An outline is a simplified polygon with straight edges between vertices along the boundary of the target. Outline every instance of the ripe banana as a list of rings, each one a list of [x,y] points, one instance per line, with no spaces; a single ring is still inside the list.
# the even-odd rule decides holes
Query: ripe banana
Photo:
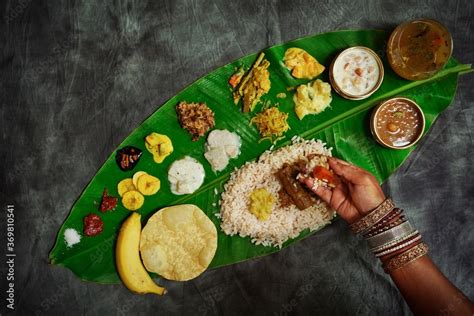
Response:
[[[119,275],[127,288],[132,291],[141,294],[152,293],[162,295],[166,293],[166,289],[157,285],[151,278],[145,268],[140,258],[139,249],[141,230],[141,215],[137,213],[132,213],[125,221],[122,225],[118,237],[116,247],[116,263]]]

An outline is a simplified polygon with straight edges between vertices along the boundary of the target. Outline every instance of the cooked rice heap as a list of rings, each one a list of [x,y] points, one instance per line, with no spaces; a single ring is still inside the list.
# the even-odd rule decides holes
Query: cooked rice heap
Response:
[[[248,162],[243,166],[232,173],[230,179],[224,186],[225,190],[222,195],[220,216],[222,230],[227,234],[232,236],[237,234],[242,237],[250,236],[253,243],[268,246],[282,247],[283,243],[289,239],[297,237],[302,231],[309,228],[311,232],[328,224],[334,216],[334,212],[327,204],[322,201],[304,210],[300,210],[293,204],[283,208],[277,198],[270,216],[266,221],[259,221],[256,216],[249,211],[250,195],[255,189],[264,188],[277,197],[281,186],[275,174],[280,169],[284,163],[293,163],[311,154],[331,156],[331,149],[327,149],[320,140],[303,140],[299,138],[295,138],[292,145],[287,146],[272,152],[267,150],[256,162]]]

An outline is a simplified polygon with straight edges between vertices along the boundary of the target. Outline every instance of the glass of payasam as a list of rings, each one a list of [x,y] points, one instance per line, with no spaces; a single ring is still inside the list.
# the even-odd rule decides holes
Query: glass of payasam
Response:
[[[388,61],[392,68],[399,76],[408,80],[421,80],[429,78],[434,75],[445,66],[451,56],[453,47],[452,38],[448,30],[440,23],[434,20],[428,19],[417,19],[399,25],[392,33],[388,41],[387,52]]]
[[[355,46],[346,49],[339,53],[333,60],[330,66],[329,75],[331,84],[334,90],[342,97],[351,100],[361,100],[367,98],[377,91],[381,85],[384,77],[384,71],[383,64],[378,55],[372,50],[366,47],[360,46]]]

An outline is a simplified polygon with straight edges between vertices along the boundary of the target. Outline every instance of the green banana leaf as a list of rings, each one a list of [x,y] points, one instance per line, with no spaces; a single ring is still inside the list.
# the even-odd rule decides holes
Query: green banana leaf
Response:
[[[255,127],[249,124],[250,118],[262,108],[260,104],[253,113],[243,114],[240,107],[234,105],[227,80],[239,65],[250,66],[258,54],[253,54],[221,67],[195,82],[160,107],[123,141],[118,148],[130,145],[143,149],[143,154],[135,170],[124,172],[117,167],[114,151],[82,193],[58,233],[56,243],[50,254],[50,263],[70,268],[80,279],[102,283],[116,283],[120,282],[115,266],[114,257],[115,241],[121,224],[131,213],[119,203],[116,210],[103,214],[97,211],[103,189],[107,188],[110,195],[117,196],[117,183],[124,178],[131,177],[135,171],[143,170],[160,178],[162,185],[161,190],[155,195],[146,197],[144,206],[138,211],[142,216],[143,224],[156,211],[163,207],[177,204],[192,203],[203,209],[218,229],[218,249],[210,267],[218,267],[277,252],[278,248],[252,245],[249,238],[230,237],[220,231],[219,221],[214,214],[219,212],[219,201],[224,185],[233,170],[250,160],[254,160],[272,145],[269,141],[259,142],[259,134]],[[395,96],[404,96],[415,100],[423,109],[426,119],[426,132],[441,111],[449,105],[455,94],[459,74],[470,70],[470,65],[464,65],[451,58],[443,70],[428,80],[412,82],[399,77],[390,69],[385,56],[385,47],[389,33],[377,30],[361,30],[357,31],[339,31],[307,37],[263,50],[270,63],[271,91],[262,99],[279,104],[280,109],[289,113],[288,121],[291,129],[286,133],[285,138],[277,143],[275,148],[289,144],[292,137],[298,135],[307,139],[314,138],[321,139],[333,148],[333,154],[371,171],[381,183],[401,165],[414,148],[403,150],[392,150],[384,148],[374,141],[369,130],[370,109],[385,99]],[[293,110],[292,92],[287,92],[287,88],[306,82],[292,77],[281,61],[288,47],[300,47],[316,57],[327,69],[334,55],[348,47],[357,45],[367,46],[379,54],[384,62],[385,76],[382,86],[376,93],[366,100],[356,101],[347,100],[334,93],[331,108],[318,115],[310,115],[299,121]],[[181,100],[192,102],[205,102],[215,113],[216,128],[238,132],[242,139],[242,153],[237,159],[231,160],[229,166],[222,172],[214,173],[203,156],[205,137],[193,143],[189,134],[179,126],[174,106]],[[195,194],[180,196],[172,195],[167,178],[167,171],[171,163],[187,154],[200,161],[205,166],[206,176],[204,184]],[[64,232],[67,227],[83,232],[83,217],[90,213],[100,214],[104,222],[104,231],[96,237],[83,237],[80,243],[68,249],[64,241]],[[144,146],[144,137],[152,132],[167,134],[172,140],[175,150],[162,164],[156,164]],[[286,242],[284,248],[315,232],[304,231],[297,238]],[[319,77],[328,83],[328,69]],[[288,96],[283,99],[276,98],[277,93],[285,92]]]

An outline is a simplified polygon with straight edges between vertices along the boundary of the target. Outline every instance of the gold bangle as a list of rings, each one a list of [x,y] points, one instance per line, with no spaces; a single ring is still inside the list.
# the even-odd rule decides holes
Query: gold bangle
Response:
[[[428,246],[423,242],[401,253],[390,259],[384,267],[384,271],[387,273],[390,273],[420,258],[428,253]]]
[[[363,233],[369,230],[372,226],[376,224],[386,216],[395,206],[393,202],[390,198],[386,198],[378,207],[376,207],[373,211],[366,215],[358,221],[350,225],[351,230],[355,234]]]

